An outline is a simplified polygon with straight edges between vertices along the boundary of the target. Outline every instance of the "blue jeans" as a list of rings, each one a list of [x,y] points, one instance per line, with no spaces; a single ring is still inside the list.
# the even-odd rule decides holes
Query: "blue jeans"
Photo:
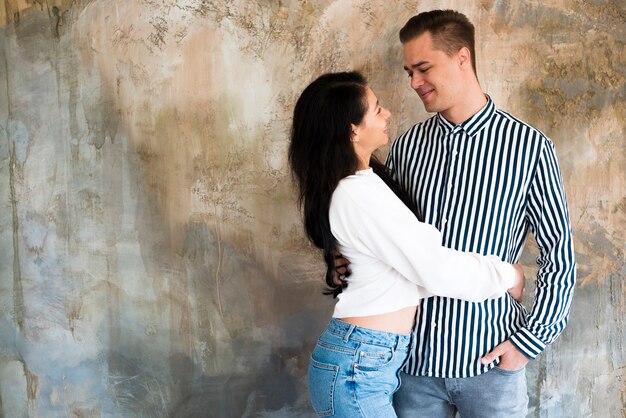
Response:
[[[441,378],[421,376],[415,376],[402,373],[403,384],[400,390],[394,395],[394,406],[399,417],[404,418],[429,417],[436,418],[455,418],[457,411],[462,418],[526,418],[528,403],[525,368],[513,371],[508,371],[497,367],[487,372],[474,377],[464,378]]]
[[[349,324],[333,318],[319,339],[311,357],[308,379],[312,405],[319,416],[324,417],[334,416],[339,417],[374,417],[379,418],[396,417],[392,404],[393,393],[400,387],[400,369],[407,358],[410,345],[411,336],[377,331]]]

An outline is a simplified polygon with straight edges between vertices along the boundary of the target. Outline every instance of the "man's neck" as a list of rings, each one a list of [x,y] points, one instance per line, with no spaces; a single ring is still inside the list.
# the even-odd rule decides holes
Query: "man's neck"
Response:
[[[463,99],[453,107],[442,112],[441,115],[447,120],[457,125],[462,123],[469,119],[481,110],[486,105],[488,100],[486,95],[482,91],[479,85],[477,83],[468,88],[471,91],[466,91],[463,95]]]

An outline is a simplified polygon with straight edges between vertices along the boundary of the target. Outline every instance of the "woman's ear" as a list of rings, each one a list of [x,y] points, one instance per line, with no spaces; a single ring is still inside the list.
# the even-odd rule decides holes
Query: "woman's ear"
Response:
[[[358,128],[356,125],[352,124],[351,125],[351,141],[354,142],[359,142],[358,132]]]

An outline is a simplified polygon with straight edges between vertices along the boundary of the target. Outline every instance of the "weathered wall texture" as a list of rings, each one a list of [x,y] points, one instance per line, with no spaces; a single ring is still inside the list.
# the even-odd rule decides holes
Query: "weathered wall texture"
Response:
[[[332,301],[321,296],[321,262],[304,239],[285,158],[291,109],[299,92],[315,76],[329,70],[363,69],[381,100],[394,113],[392,131],[399,133],[426,115],[403,74],[397,31],[411,14],[433,8],[457,8],[477,24],[479,73],[483,86],[499,106],[543,129],[556,143],[568,194],[579,262],[579,279],[569,327],[558,341],[529,368],[530,417],[624,417],[625,367],[626,94],[626,5],[622,0],[474,1],[304,0],[264,1],[148,0],[5,0],[0,6],[0,251],[0,406],[5,417],[107,416],[194,417],[310,417],[305,380],[310,348],[330,314]],[[532,248],[523,259],[531,271],[534,260]]]

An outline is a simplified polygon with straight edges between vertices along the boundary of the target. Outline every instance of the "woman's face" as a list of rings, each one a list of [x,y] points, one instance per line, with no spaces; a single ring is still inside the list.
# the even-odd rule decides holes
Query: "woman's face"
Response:
[[[359,125],[353,125],[353,138],[354,145],[358,153],[362,152],[371,153],[378,148],[388,143],[389,140],[388,135],[389,133],[387,124],[387,120],[391,114],[387,109],[381,107],[376,96],[370,88],[366,86],[366,98],[368,106],[365,116]]]

